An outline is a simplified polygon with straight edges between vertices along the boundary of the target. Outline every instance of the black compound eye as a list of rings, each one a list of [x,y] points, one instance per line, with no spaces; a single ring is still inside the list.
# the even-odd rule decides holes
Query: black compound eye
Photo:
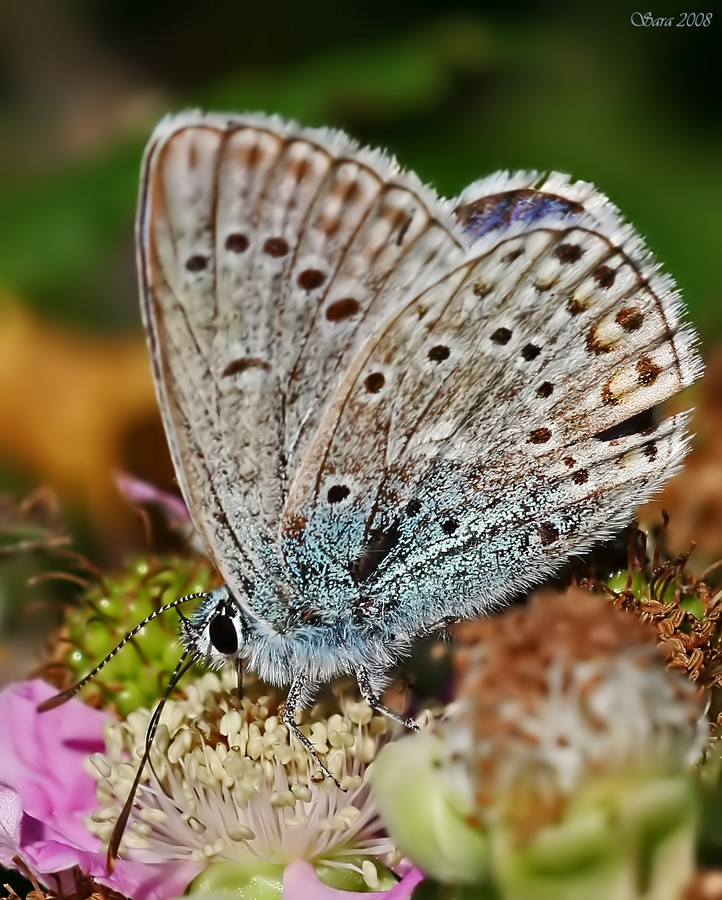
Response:
[[[236,630],[233,619],[229,616],[223,614],[219,614],[212,619],[209,625],[209,635],[212,647],[218,652],[229,657],[238,651],[238,639]]]

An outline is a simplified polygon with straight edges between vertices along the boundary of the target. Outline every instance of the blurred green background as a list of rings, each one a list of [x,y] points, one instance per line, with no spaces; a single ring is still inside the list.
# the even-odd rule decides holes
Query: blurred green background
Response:
[[[19,497],[42,484],[58,492],[64,522],[78,545],[103,564],[117,560],[141,540],[138,522],[117,495],[111,472],[119,467],[169,488],[172,484],[140,334],[133,256],[133,221],[141,150],[158,117],[184,107],[274,111],[310,124],[340,126],[368,144],[385,146],[444,194],[453,195],[474,179],[499,168],[557,169],[596,183],[623,210],[678,281],[708,348],[722,332],[722,302],[716,270],[722,227],[720,177],[722,134],[718,81],[722,17],[708,3],[694,7],[713,14],[708,25],[677,27],[682,5],[652,9],[654,17],[672,16],[672,26],[634,27],[631,14],[650,10],[620,3],[430,2],[403,0],[306,4],[293,0],[254,3],[239,0],[7,0],[0,8],[0,489]],[[15,563],[0,570],[0,608],[34,564],[18,571]]]
[[[498,168],[554,168],[597,183],[639,228],[682,285],[695,320],[721,328],[722,315],[713,274],[721,231],[722,118],[718,84],[721,14],[706,27],[634,27],[629,4],[430,2],[303,3],[293,0],[258,3],[223,0],[30,0],[3,4],[0,19],[0,283],[37,309],[85,328],[135,328],[137,323],[132,247],[132,226],[140,153],[154,123],[164,112],[190,106],[234,110],[261,109],[295,117],[308,124],[341,126],[365,142],[385,146],[444,194],[453,195],[470,181]],[[681,11],[668,5],[653,12],[678,18]]]

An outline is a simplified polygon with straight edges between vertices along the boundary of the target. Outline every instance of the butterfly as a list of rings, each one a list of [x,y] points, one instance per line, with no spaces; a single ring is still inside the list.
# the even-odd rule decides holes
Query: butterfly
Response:
[[[687,412],[662,418],[659,405],[698,378],[702,369],[693,329],[682,321],[683,304],[671,278],[661,272],[639,237],[595,186],[558,174],[500,172],[472,184],[454,200],[445,200],[383,153],[362,147],[338,130],[305,128],[274,116],[183,113],[164,118],[151,137],[144,157],[137,224],[137,252],[142,310],[160,407],[179,484],[198,534],[223,581],[180,626],[187,659],[254,670],[268,683],[289,687],[283,722],[329,776],[295,719],[323,682],[352,673],[366,702],[413,728],[416,723],[385,708],[379,699],[390,667],[408,653],[416,640],[457,620],[487,614],[620,529],[679,467],[688,448]]]
[[[658,406],[696,378],[701,370],[693,329],[681,323],[682,301],[637,234],[594,186],[558,174],[498,173],[472,184],[455,201],[444,200],[382,152],[360,147],[340,131],[303,128],[274,116],[184,113],[163,119],[149,142],[143,167],[137,230],[141,301],[160,407],[180,487],[201,540],[224,580],[183,626],[184,645],[211,664],[244,663],[271,684],[289,686],[284,722],[315,757],[294,719],[321,683],[352,672],[365,699],[378,710],[387,671],[420,637],[456,620],[485,614],[617,530],[677,469],[687,449],[686,413],[660,420]]]

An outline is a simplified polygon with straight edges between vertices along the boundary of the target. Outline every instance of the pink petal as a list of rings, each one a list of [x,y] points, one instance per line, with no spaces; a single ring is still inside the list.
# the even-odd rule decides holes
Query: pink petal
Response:
[[[370,900],[375,897],[384,900],[410,900],[413,890],[424,878],[423,872],[415,868],[411,869],[396,886],[387,891],[371,893],[367,892],[349,892],[330,887],[321,882],[311,864],[303,860],[296,860],[287,865],[284,876],[282,900],[353,900]]]
[[[20,825],[22,817],[22,804],[19,794],[7,785],[0,783],[0,859],[6,860],[8,851],[11,859],[19,844],[20,838]]]
[[[183,523],[190,522],[190,517],[187,509],[182,499],[176,495],[161,490],[149,483],[133,476],[121,470],[116,470],[115,475],[115,481],[120,492],[126,499],[135,504],[142,504],[151,503],[160,505],[168,514],[172,521]]]
[[[168,864],[146,865],[119,860],[113,874],[106,872],[106,847],[85,828],[84,820],[97,806],[95,781],[85,772],[84,766],[89,754],[104,751],[103,726],[109,716],[74,699],[47,713],[39,713],[36,706],[56,692],[41,680],[13,684],[0,693],[0,720],[5,725],[0,731],[0,824],[0,863],[13,868],[12,857],[18,853],[38,876],[64,872],[77,866],[104,884],[137,900],[162,900],[179,895],[203,867],[197,864],[174,861]]]

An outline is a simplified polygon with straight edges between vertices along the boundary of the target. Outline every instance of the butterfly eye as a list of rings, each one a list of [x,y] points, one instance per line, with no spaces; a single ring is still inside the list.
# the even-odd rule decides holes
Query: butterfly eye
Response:
[[[238,651],[238,639],[236,629],[232,617],[224,614],[219,614],[212,619],[209,625],[209,636],[211,644],[215,650],[224,655],[231,656]]]

